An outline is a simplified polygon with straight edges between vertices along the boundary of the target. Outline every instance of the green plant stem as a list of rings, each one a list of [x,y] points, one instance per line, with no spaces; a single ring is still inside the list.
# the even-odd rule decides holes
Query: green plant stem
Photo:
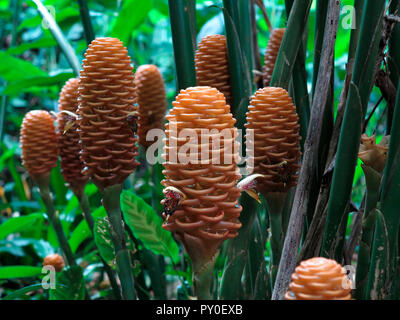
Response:
[[[66,259],[67,265],[71,266],[75,266],[76,262],[69,244],[66,237],[59,218],[57,211],[55,210],[51,194],[49,187],[49,176],[42,176],[40,177],[35,177],[34,179],[39,188],[41,197],[46,207],[47,214],[55,231],[59,244],[63,252]]]
[[[191,21],[194,19],[195,12],[193,12],[194,7],[188,1],[180,0],[168,0],[169,9],[174,52],[175,63],[177,76],[177,90],[185,89],[189,87],[196,86],[196,80],[194,58],[193,38],[192,31],[193,33]]]
[[[388,47],[389,47],[388,56],[388,65],[390,73],[390,78],[394,86],[397,87],[399,82],[400,72],[400,23],[396,23],[393,30],[391,37],[390,36]],[[389,13],[393,15],[399,15],[400,0],[392,0],[389,9]]]
[[[114,245],[116,258],[117,270],[120,279],[122,290],[123,299],[128,300],[136,300],[136,294],[134,288],[134,280],[132,271],[132,267],[130,255],[126,245],[124,230],[120,206],[120,196],[122,189],[121,183],[116,185],[110,186],[104,189],[103,194],[103,204],[108,216],[111,228],[110,232],[112,241]]]
[[[283,221],[282,218],[282,213],[287,195],[287,193],[281,192],[269,192],[264,195],[266,200],[269,217],[271,232],[271,249],[272,253],[270,273],[272,289],[275,283],[278,268],[282,252],[283,242],[284,238],[283,236],[284,232],[282,226]]]
[[[323,120],[323,113],[328,96],[329,86],[332,70],[332,60],[337,30],[339,22],[340,5],[340,1],[331,1],[328,11],[327,27],[325,29],[325,33],[323,47],[323,52],[320,63],[316,94],[313,100],[311,117],[306,140],[304,147],[304,154],[298,182],[293,202],[288,228],[285,239],[282,254],[272,296],[273,301],[283,299],[289,285],[291,275],[294,271],[296,264],[301,238],[303,231],[304,222],[311,193],[311,185],[312,179],[318,159],[318,148]],[[294,8],[293,8],[290,15],[292,16]]]
[[[383,214],[382,221],[379,221],[380,225],[376,224],[375,235],[371,258],[371,263],[367,291],[367,297],[371,297],[374,292],[381,298],[385,298],[394,299],[395,283],[397,274],[398,262],[397,258],[398,252],[398,241],[400,222],[400,216],[398,213],[398,202],[400,191],[400,86],[397,92],[391,137],[390,139],[388,156],[383,176],[380,201],[381,201],[381,210]],[[388,253],[387,269],[382,268],[382,251],[381,247],[383,239],[387,238],[387,242],[384,248]],[[379,273],[379,277],[374,276]]]
[[[280,87],[286,89],[288,89],[292,73],[301,43],[302,43],[303,35],[308,17],[309,11],[311,6],[312,0],[295,0],[291,9],[287,27],[283,38],[279,52],[275,65],[271,81],[271,86]]]
[[[162,256],[158,256],[149,250],[145,249],[142,252],[144,262],[150,278],[151,280],[151,285],[154,292],[155,299],[162,300],[167,300],[166,287],[165,278],[163,275],[164,272],[162,262],[160,258],[164,259]]]
[[[251,40],[251,22],[249,10],[243,13],[240,10],[243,5],[243,0],[236,1],[234,0],[223,0],[223,10],[225,25],[228,56],[230,79],[232,89],[233,99],[231,110],[233,115],[237,121],[236,126],[239,130],[244,130],[244,125],[246,121],[246,113],[250,97],[253,89],[252,72],[253,61],[252,48],[252,41],[247,41],[249,36]],[[244,152],[244,143],[241,148]]]
[[[250,236],[257,210],[258,205],[256,201],[246,194],[242,194],[240,201],[243,208],[243,210],[239,219],[242,224],[237,237],[229,241],[227,251],[227,257],[222,278],[220,292],[220,298],[226,300],[240,299],[242,287],[241,280],[247,259],[247,252],[249,244]]]
[[[88,196],[84,193],[78,194],[80,193],[75,193],[78,199],[84,218],[86,221],[93,236],[94,233],[94,226],[95,222],[91,213],[90,208]],[[120,290],[117,281],[116,281],[114,272],[104,259],[100,255],[100,258],[103,264],[104,269],[109,279],[111,287],[113,291],[114,295],[117,300],[121,300],[122,299]]]
[[[47,9],[40,0],[32,0],[37,6],[39,12],[42,16],[47,22],[50,30],[67,59],[76,76],[80,76],[80,69],[81,67],[74,50],[68,42],[52,15],[48,11]]]
[[[368,274],[370,263],[370,259],[372,243],[375,226],[375,222],[376,216],[372,215],[372,211],[376,207],[379,197],[380,182],[381,182],[382,175],[371,168],[366,166],[362,166],[366,179],[367,194],[366,197],[366,203],[363,216],[362,231],[359,247],[356,275],[356,287],[354,297],[359,300],[365,299],[367,281],[368,279]]]
[[[308,90],[307,85],[307,72],[305,68],[305,57],[303,45],[301,43],[298,52],[293,69],[292,81],[293,87],[295,104],[297,113],[299,117],[300,131],[300,135],[302,138],[300,143],[302,152],[304,151],[304,145],[307,134],[309,118],[310,116],[310,106]],[[289,17],[294,1],[295,0],[285,0],[285,4],[287,17]]]
[[[88,45],[94,40],[95,36],[93,29],[93,28],[88,7],[87,2],[86,0],[78,0],[79,7],[80,9],[80,13],[86,40]]]
[[[193,266],[193,278],[194,292],[199,300],[212,300],[211,289],[213,280],[214,270],[214,266],[216,261],[217,255],[210,261],[209,261],[199,269]]]
[[[340,261],[342,254],[344,242],[344,234],[340,233],[339,226],[342,221],[346,221],[348,214],[346,210],[347,205],[351,192],[359,145],[362,125],[364,121],[365,112],[374,80],[376,60],[378,55],[378,50],[382,32],[382,22],[385,6],[385,0],[368,0],[365,6],[363,16],[351,83],[348,95],[337,151],[335,168],[333,173],[332,186],[330,192],[325,230],[321,251],[321,256],[334,258]]]
[[[270,299],[271,292],[270,281],[269,275],[266,268],[265,255],[264,256],[265,246],[265,241],[262,229],[261,229],[259,216],[258,214],[254,221],[252,230],[251,235],[248,252],[248,260],[247,264],[249,272],[251,283],[252,292],[251,293],[250,299],[259,300],[263,300]]]

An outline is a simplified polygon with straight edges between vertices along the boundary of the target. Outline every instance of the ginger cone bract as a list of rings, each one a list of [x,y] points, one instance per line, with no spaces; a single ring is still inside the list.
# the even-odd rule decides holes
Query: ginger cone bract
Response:
[[[64,113],[64,111],[76,113],[78,108],[78,96],[79,78],[73,78],[68,80],[60,92],[58,122],[58,145],[60,154],[62,174],[69,186],[76,191],[81,190],[82,192],[88,178],[82,172],[84,165],[80,158],[80,140],[77,128],[76,119],[68,113]]]
[[[151,145],[155,141],[146,141],[146,136],[149,130],[154,129],[162,129],[165,113],[167,108],[165,86],[162,76],[156,65],[142,65],[137,70],[135,74],[135,80],[139,109],[138,130],[139,142],[142,146],[147,147]]]
[[[269,40],[267,49],[265,54],[264,63],[264,86],[266,87],[270,85],[270,83],[274,69],[276,60],[278,55],[282,40],[285,32],[285,28],[280,28],[278,29],[274,29],[271,33]]]
[[[167,117],[165,155],[164,172],[165,178],[162,182],[167,199],[163,201],[166,213],[172,213],[162,226],[166,229],[173,231],[183,243],[193,263],[195,272],[216,257],[217,249],[225,239],[236,237],[241,226],[238,219],[242,209],[238,202],[240,191],[236,185],[241,176],[237,166],[239,159],[239,146],[235,139],[238,134],[234,126],[235,120],[232,115],[223,95],[217,89],[209,87],[192,87],[180,92],[173,104],[173,108]],[[179,190],[184,196],[178,203],[171,201],[169,194],[174,190]],[[220,139],[219,144],[212,145],[213,139]],[[173,203],[174,208],[166,208],[166,203]]]
[[[56,272],[59,272],[65,267],[64,260],[59,254],[50,254],[45,257],[43,261],[43,266],[50,265],[54,267]]]
[[[86,173],[100,189],[113,185],[122,183],[134,170],[137,165],[135,158],[137,154],[136,137],[127,120],[128,115],[136,111],[136,99],[133,70],[130,58],[127,54],[127,50],[123,45],[121,41],[115,38],[96,38],[89,46],[86,52],[80,76],[79,97],[79,104],[78,113],[80,117],[78,121],[82,150],[82,158],[86,166]]]
[[[267,87],[258,90],[251,99],[245,128],[254,130],[254,138],[248,131],[246,135],[246,148],[249,159],[247,160],[248,168],[252,173],[257,173],[265,176],[257,179],[257,190],[264,194],[271,192],[287,192],[289,188],[297,184],[300,157],[301,153],[299,144],[300,140],[298,118],[295,107],[287,92],[283,88]]]
[[[315,257],[301,262],[292,275],[292,281],[289,286],[289,289],[285,296],[285,300],[351,300],[351,282],[346,275],[346,270],[334,260],[319,257]]]
[[[196,78],[198,86],[208,86],[216,88],[224,94],[228,104],[230,104],[232,99],[232,95],[230,82],[229,67],[227,53],[226,39],[224,35],[208,35],[202,39],[198,45],[198,49],[196,52],[195,58]]]
[[[44,177],[49,177],[52,168],[56,166],[58,154],[57,143],[57,137],[53,118],[47,111],[39,110],[35,110],[27,113],[23,120],[20,132],[20,140],[22,151],[22,162],[29,174],[34,180]]]

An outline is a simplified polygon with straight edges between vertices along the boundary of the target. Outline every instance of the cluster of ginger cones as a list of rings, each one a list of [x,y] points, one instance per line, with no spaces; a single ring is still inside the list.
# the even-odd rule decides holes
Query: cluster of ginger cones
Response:
[[[252,195],[276,193],[285,193],[297,184],[301,158],[298,116],[291,98],[284,88],[268,87],[284,30],[278,28],[272,34],[265,60],[264,88],[260,88],[250,100],[246,125],[247,173],[253,176],[244,183],[238,183],[242,176],[238,166],[240,159],[235,120],[230,110],[232,99],[225,37],[221,35],[206,36],[199,44],[195,57],[197,85],[180,91],[166,117],[163,173],[166,178],[161,182],[164,187],[164,228],[173,232],[182,243],[192,260],[194,273],[200,272],[215,260],[220,246],[224,240],[236,237],[241,227],[239,217],[242,210],[239,200],[242,190]],[[153,65],[145,65],[138,68],[135,75],[126,49],[117,38],[98,38],[91,43],[85,55],[80,76],[67,82],[60,93],[57,133],[52,115],[45,111],[31,111],[25,116],[21,130],[21,139],[23,163],[32,178],[48,177],[60,154],[62,173],[65,180],[76,194],[83,193],[83,187],[89,179],[101,190],[122,183],[137,167],[138,141],[145,149],[151,145],[146,136],[151,129],[164,129],[164,116],[167,109],[164,83],[158,68]],[[303,262],[296,270],[286,299],[349,299],[349,289],[341,289],[345,272],[335,261],[316,257],[313,261]],[[190,140],[193,135],[199,138],[195,141]],[[220,142],[215,147],[214,141]]]

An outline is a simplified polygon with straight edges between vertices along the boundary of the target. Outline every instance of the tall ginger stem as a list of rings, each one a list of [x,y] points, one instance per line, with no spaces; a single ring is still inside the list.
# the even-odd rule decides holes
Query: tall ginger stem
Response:
[[[108,215],[110,226],[110,233],[112,241],[114,245],[118,275],[120,279],[122,289],[123,299],[128,300],[136,300],[136,294],[134,288],[134,279],[133,277],[131,260],[129,252],[126,247],[126,243],[120,206],[120,196],[122,188],[122,184],[117,184],[105,188],[103,194],[103,205]]]
[[[92,233],[93,236],[94,233],[94,219],[91,213],[90,208],[88,197],[85,193],[80,193],[82,194],[75,193],[78,199],[80,206],[82,210],[82,213]],[[104,259],[100,257],[104,267],[104,271],[105,271],[109,279],[112,290],[116,299],[120,300],[122,299],[119,287],[117,282],[115,278],[114,272]]]
[[[46,207],[47,214],[55,231],[59,244],[64,254],[66,261],[69,266],[77,265],[73,254],[62,227],[58,214],[55,210],[49,186],[49,176],[44,176],[46,177],[33,178],[37,184],[39,188],[41,197]]]

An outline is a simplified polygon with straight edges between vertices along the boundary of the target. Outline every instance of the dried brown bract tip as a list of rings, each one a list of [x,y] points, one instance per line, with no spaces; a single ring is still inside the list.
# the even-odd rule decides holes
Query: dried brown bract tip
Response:
[[[259,174],[264,176],[257,178],[257,190],[264,194],[271,192],[287,192],[289,188],[297,184],[301,153],[299,144],[300,140],[298,118],[295,107],[285,89],[273,87],[267,87],[258,90],[251,99],[250,103],[249,110],[246,114],[247,118],[246,131],[247,167],[250,173]]]
[[[36,179],[49,176],[52,168],[56,166],[58,156],[57,141],[57,137],[53,118],[49,112],[41,110],[35,110],[27,113],[23,120],[20,132],[20,142],[22,150],[22,163],[25,167],[31,177],[36,180]]]
[[[237,130],[234,126],[235,121],[225,100],[224,95],[215,88],[207,87],[192,87],[180,92],[173,104],[173,108],[167,117],[165,154],[164,173],[166,179],[161,182],[165,187],[165,198],[163,202],[168,219],[163,226],[167,230],[174,231],[184,244],[192,260],[209,260],[214,256],[219,245],[226,239],[236,237],[241,224],[238,219],[242,209],[238,202],[241,192],[236,186],[241,176],[237,166],[239,160],[238,145],[235,139],[238,134]],[[192,146],[187,150],[188,143]],[[219,140],[218,144],[212,143]]]
[[[265,87],[269,86],[273,73],[275,65],[276,60],[278,55],[282,40],[285,32],[285,28],[277,28],[279,29],[274,29],[271,33],[269,40],[267,49],[265,54],[264,63],[264,85]]]
[[[55,271],[58,272],[62,271],[62,270],[64,267],[65,266],[63,258],[58,254],[50,254],[44,258],[43,265],[43,266],[47,266],[49,265],[53,267],[54,267]]]
[[[127,50],[123,45],[121,41],[115,38],[96,38],[89,46],[86,52],[80,76],[79,95],[78,122],[82,151],[82,159],[86,165],[85,172],[100,189],[113,185],[122,183],[134,170],[138,164],[135,160],[137,153],[136,137],[127,118],[131,114],[138,110],[135,106],[136,98],[133,69]]]
[[[351,293],[350,295],[352,284],[346,274],[346,270],[334,260],[319,257],[315,257],[301,262],[292,275],[292,281],[289,286],[289,290],[285,296],[285,300],[351,300]]]
[[[198,45],[198,49],[195,56],[197,86],[208,86],[216,88],[224,94],[228,104],[231,104],[232,96],[230,81],[229,68],[227,53],[226,39],[224,35],[208,35],[202,39]]]
[[[147,147],[154,143],[154,141],[147,141],[146,138],[147,133],[152,129],[163,129],[164,119],[167,108],[165,86],[162,76],[156,65],[142,65],[137,70],[135,74],[135,81],[139,107],[138,130],[139,142],[142,146]]]
[[[73,78],[68,80],[60,92],[59,103],[58,124],[58,145],[60,153],[61,163],[61,171],[65,181],[74,189],[78,188],[81,189],[85,186],[88,178],[82,172],[84,165],[80,158],[80,151],[81,151],[79,135],[77,131],[77,119],[72,115],[77,113],[78,105],[78,96],[79,78]]]
[[[374,134],[370,137],[364,133],[361,137],[361,144],[359,150],[358,157],[363,161],[364,165],[368,166],[380,173],[382,173],[386,164],[390,136],[383,136],[379,144],[376,144],[376,138]]]

